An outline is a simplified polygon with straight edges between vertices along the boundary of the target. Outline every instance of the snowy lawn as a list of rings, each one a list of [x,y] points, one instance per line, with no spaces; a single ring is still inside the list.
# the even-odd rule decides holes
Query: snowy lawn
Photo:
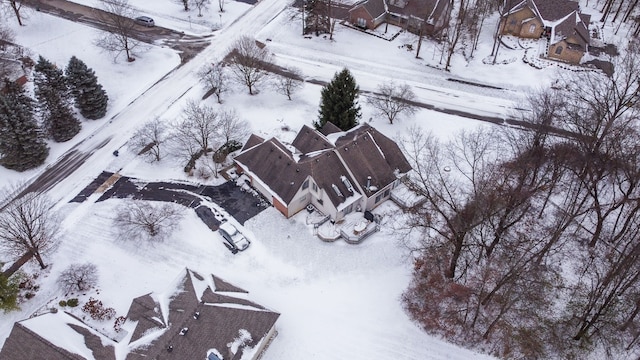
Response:
[[[67,204],[95,175],[106,169],[145,180],[189,180],[176,160],[168,158],[159,164],[147,164],[127,150],[126,141],[132,127],[155,114],[168,122],[179,117],[185,98],[201,99],[204,89],[189,77],[193,86],[181,101],[153,109],[142,109],[137,118],[119,119],[123,125],[118,140],[123,154],[115,159],[108,151],[89,164],[87,174],[74,174],[76,178],[58,186],[52,197],[62,200],[57,207],[63,215],[65,233],[59,250],[45,260],[53,265],[38,278],[40,289],[32,300],[22,304],[22,311],[0,315],[0,346],[14,323],[46,305],[55,306],[63,297],[54,280],[72,262],[93,262],[100,271],[99,293],[86,293],[83,297],[97,296],[108,306],[114,307],[119,315],[125,315],[132,298],[154,291],[164,291],[185,266],[202,273],[211,272],[249,291],[252,299],[282,314],[277,326],[279,333],[263,360],[338,359],[455,359],[488,358],[428,336],[411,322],[401,307],[400,296],[410,280],[411,262],[393,233],[385,228],[355,247],[340,241],[328,244],[312,236],[312,229],[305,224],[306,211],[286,220],[272,207],[246,223],[244,230],[253,244],[246,252],[233,256],[223,245],[220,236],[211,232],[188,208],[181,228],[169,241],[154,246],[115,239],[110,220],[118,203],[117,199],[94,204],[97,194],[81,204]],[[504,65],[486,65],[481,61],[490,53],[492,24],[486,24],[475,58],[467,62],[462,55],[454,56],[451,74],[438,69],[441,50],[435,42],[425,41],[419,59],[405,45],[416,47],[417,37],[404,33],[390,42],[338,25],[334,42],[321,37],[304,38],[299,35],[300,23],[291,20],[290,9],[275,15],[261,31],[250,33],[275,53],[278,65],[300,68],[305,79],[327,81],[344,66],[350,68],[363,91],[374,91],[379,83],[392,79],[412,85],[419,99],[440,106],[481,112],[493,116],[507,116],[531,88],[551,83],[558,73],[555,67],[537,70],[521,62],[524,50],[502,50],[498,60],[519,59]],[[33,13],[24,28],[12,25],[19,43],[63,67],[74,54],[95,71],[111,100],[106,119],[83,123],[83,131],[67,144],[51,144],[50,164],[68,149],[89,137],[126,109],[134,100],[179,64],[179,56],[170,49],[150,45],[133,63],[115,62],[92,44],[97,30],[39,13]],[[217,105],[212,97],[205,101],[209,106],[235,108],[241,117],[250,123],[252,131],[263,137],[279,136],[284,142],[292,141],[299,128],[316,120],[321,87],[307,82],[291,102],[265,85],[256,96],[249,96],[241,86],[225,96],[223,105]],[[176,1],[130,0],[140,13],[152,16],[158,25],[198,35],[211,35],[214,28],[229,26],[253,8],[245,3],[228,1],[220,18],[214,1],[201,19],[195,10],[185,13]],[[363,119],[395,140],[405,135],[414,124],[444,138],[459,130],[480,127],[480,122],[421,108],[413,117],[399,119],[392,125],[377,116],[362,97]],[[32,178],[42,171],[44,167],[20,174],[0,168],[0,187]],[[506,88],[502,90],[465,86],[447,80],[453,76]],[[81,4],[96,5],[96,0],[76,0]]]
[[[94,196],[84,203],[64,205],[61,210],[67,215],[63,225],[68,231],[46,277],[41,278],[41,289],[33,300],[26,304],[21,312],[2,315],[0,331],[7,335],[13,321],[21,319],[26,310],[33,311],[32,305],[48,303],[48,307],[56,307],[59,300],[78,297],[81,305],[90,297],[99,298],[106,306],[115,308],[117,315],[125,315],[133,298],[154,291],[164,291],[186,266],[201,273],[212,273],[250,291],[250,298],[282,314],[277,326],[279,333],[262,359],[321,359],[325,358],[348,359],[454,359],[489,358],[457,347],[427,335],[411,322],[400,305],[400,297],[410,278],[411,262],[395,241],[393,234],[384,229],[356,247],[342,242],[327,244],[312,236],[312,228],[305,224],[306,211],[287,220],[272,207],[247,222],[244,231],[252,242],[251,248],[234,256],[223,246],[221,237],[211,231],[187,208],[180,230],[167,242],[155,245],[138,243],[116,238],[110,220],[119,201],[114,199],[92,204],[98,196]],[[99,289],[66,296],[56,289],[55,279],[69,264],[84,261],[93,262],[99,269]],[[88,320],[89,324],[109,334],[112,323]],[[73,312],[83,317],[77,307]]]

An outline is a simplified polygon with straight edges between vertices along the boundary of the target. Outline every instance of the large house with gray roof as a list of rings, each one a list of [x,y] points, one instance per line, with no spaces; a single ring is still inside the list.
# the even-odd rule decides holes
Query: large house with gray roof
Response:
[[[450,2],[447,0],[364,0],[355,4],[349,11],[349,22],[356,26],[373,30],[383,23],[394,25],[415,33],[419,33],[422,27],[422,33],[426,35],[435,35],[447,25],[450,8]]]
[[[148,294],[134,299],[127,314],[127,319],[122,327],[124,334],[118,342],[93,329],[81,320],[66,312],[48,313],[15,323],[11,333],[0,352],[0,359],[7,360],[40,359],[54,360],[85,359],[114,360],[123,359],[198,359],[223,360],[258,359],[275,334],[275,323],[280,315],[247,299],[247,292],[213,275],[203,276],[188,268],[166,292]]]
[[[252,186],[256,189],[277,209],[288,218],[311,204],[322,213],[337,221],[352,212],[371,210],[390,197],[390,191],[400,184],[400,179],[412,168],[395,142],[367,124],[362,124],[344,133],[332,124],[328,123],[319,131],[304,125],[291,144],[285,145],[274,137],[268,140],[252,135],[234,160],[239,173],[245,174],[250,180]]]
[[[588,52],[590,41],[589,25],[590,21],[590,15],[581,13],[578,2],[570,0],[510,0],[506,5],[511,5],[501,20],[500,27],[501,34],[508,34],[523,38],[530,38],[534,39],[543,38],[548,39],[548,44],[545,56],[550,59],[562,61],[574,64],[579,64],[584,55]]]

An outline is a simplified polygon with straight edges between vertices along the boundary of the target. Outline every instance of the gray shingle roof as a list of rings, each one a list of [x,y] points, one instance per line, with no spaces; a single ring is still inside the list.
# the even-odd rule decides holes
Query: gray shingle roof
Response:
[[[148,294],[134,299],[131,304],[126,318],[138,322],[130,341],[138,340],[144,334],[151,329],[158,328],[162,328],[166,325],[162,322],[162,318],[155,302],[149,293]]]
[[[356,181],[364,188],[366,187],[367,177],[371,176],[371,185],[381,188],[393,182],[396,178],[395,172],[405,173],[411,170],[411,166],[396,143],[367,124],[364,124],[336,140],[336,145],[339,150],[341,155],[356,178]]]
[[[34,332],[18,322],[15,323],[9,336],[6,340],[3,347],[0,352],[0,359],[7,360],[42,359],[53,360],[82,360],[83,357],[69,352],[54,345]]]
[[[559,20],[563,18],[573,12],[579,10],[579,6],[578,2],[570,0],[529,0],[535,7],[538,11],[543,20],[550,21],[554,21]]]
[[[240,359],[246,349],[256,347],[270,331],[280,315],[244,298],[219,294],[211,288],[210,282],[187,269],[168,304],[168,323],[165,327],[160,319],[164,318],[159,306],[150,294],[134,299],[128,313],[128,321],[134,321],[136,328],[128,345],[132,345],[147,330],[157,328],[157,332],[148,332],[144,335],[157,336],[151,341],[144,340],[145,345],[130,350],[127,359],[205,359],[208,350],[215,348],[227,359],[236,360]],[[80,360],[84,357],[57,346],[20,322],[16,322],[0,353],[0,359],[7,360],[41,359],[54,360]],[[97,360],[114,360],[116,343],[94,331],[70,314],[58,313],[56,317],[45,321],[61,321],[84,338],[84,344]],[[217,283],[214,287],[220,287],[244,297],[243,290],[218,278],[212,276],[210,279]],[[241,330],[249,333],[251,337],[234,352],[227,346],[239,338]],[[204,290],[200,300],[193,282],[198,282],[198,289]],[[184,327],[189,329],[183,336],[179,333]],[[168,345],[172,345],[172,352],[167,351]],[[43,316],[54,316],[54,314],[47,314]]]
[[[320,133],[308,126],[304,125],[302,129],[298,133],[292,144],[296,149],[305,154],[316,151],[329,149],[333,147],[333,146],[322,133]],[[336,127],[339,133],[340,129]]]
[[[240,359],[244,350],[242,345],[236,353],[231,353],[227,345],[234,342],[238,337],[241,329],[246,330],[252,338],[243,345],[250,348],[255,346],[270,332],[280,314],[265,309],[261,306],[255,307],[253,303],[244,299],[214,293],[209,286],[200,302],[194,287],[191,271],[187,270],[176,295],[172,298],[169,304],[169,326],[151,344],[148,348],[138,349],[128,355],[127,359],[197,359],[204,358],[208,350],[215,348],[227,359]],[[187,328],[186,334],[181,334],[181,330]],[[166,351],[170,345],[173,351]]]
[[[241,288],[227,282],[222,279],[221,278],[214,275],[211,275],[214,283],[216,293],[217,292],[229,292],[248,293],[247,291]]]
[[[395,170],[402,174],[412,169],[397,144],[366,123],[340,135],[334,145],[321,134],[306,126],[301,129],[294,141],[294,146],[302,152],[295,155],[277,140],[273,138],[236,156],[235,161],[245,167],[262,181],[279,197],[287,204],[291,201],[307,178],[311,176],[320,188],[324,189],[326,194],[335,206],[343,202],[350,192],[341,180],[342,175],[347,177],[351,183],[355,181],[365,187],[368,175],[372,177],[373,185],[380,187],[388,185],[396,179]],[[331,190],[334,184],[344,196],[339,196],[335,191]],[[345,164],[349,167],[350,172],[345,168]]]
[[[556,43],[561,40],[566,39],[569,44],[583,51],[586,51],[590,40],[588,28],[588,24],[590,20],[590,15],[574,13],[563,21],[559,23],[555,26],[555,37],[552,41],[552,43]]]
[[[414,16],[423,19],[429,20],[434,14],[434,10],[442,11],[447,0],[408,0],[403,7],[394,6],[392,1],[389,1],[388,4],[389,12],[400,14],[407,16]]]

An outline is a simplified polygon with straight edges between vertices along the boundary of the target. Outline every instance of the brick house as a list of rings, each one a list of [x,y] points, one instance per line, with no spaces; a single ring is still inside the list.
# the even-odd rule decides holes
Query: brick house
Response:
[[[437,33],[446,26],[450,10],[449,1],[445,0],[364,0],[355,4],[349,11],[349,22],[359,27],[373,30],[383,23],[395,25],[414,33],[419,33],[421,25],[423,27],[423,34],[428,35],[433,35]]]

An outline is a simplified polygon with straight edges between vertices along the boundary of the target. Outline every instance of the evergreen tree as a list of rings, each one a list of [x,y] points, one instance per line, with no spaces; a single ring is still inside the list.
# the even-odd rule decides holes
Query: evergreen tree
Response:
[[[345,68],[340,73],[336,73],[331,82],[322,89],[321,96],[321,101],[318,121],[314,124],[316,128],[321,128],[326,122],[330,122],[334,124],[344,131],[349,130],[357,124],[361,116],[360,107],[357,100],[358,98],[359,88],[349,70]]]
[[[65,73],[68,85],[74,98],[75,104],[83,116],[88,119],[99,119],[105,116],[107,108],[108,97],[102,87],[98,82],[97,78],[94,71],[86,66],[84,62],[73,55],[65,69]]]
[[[19,286],[18,282],[16,277],[9,278],[0,272],[0,309],[6,312],[19,309],[17,301],[18,300]]]
[[[35,92],[42,118],[43,126],[50,138],[57,142],[62,142],[67,141],[74,137],[81,129],[80,122],[74,116],[70,103],[71,95],[62,71],[49,61],[40,56],[38,62],[35,67]]]
[[[13,170],[22,171],[36,167],[44,163],[49,151],[40,128],[34,118],[34,111],[33,100],[26,95],[24,89],[16,83],[5,80],[5,90],[0,95],[0,165]]]

